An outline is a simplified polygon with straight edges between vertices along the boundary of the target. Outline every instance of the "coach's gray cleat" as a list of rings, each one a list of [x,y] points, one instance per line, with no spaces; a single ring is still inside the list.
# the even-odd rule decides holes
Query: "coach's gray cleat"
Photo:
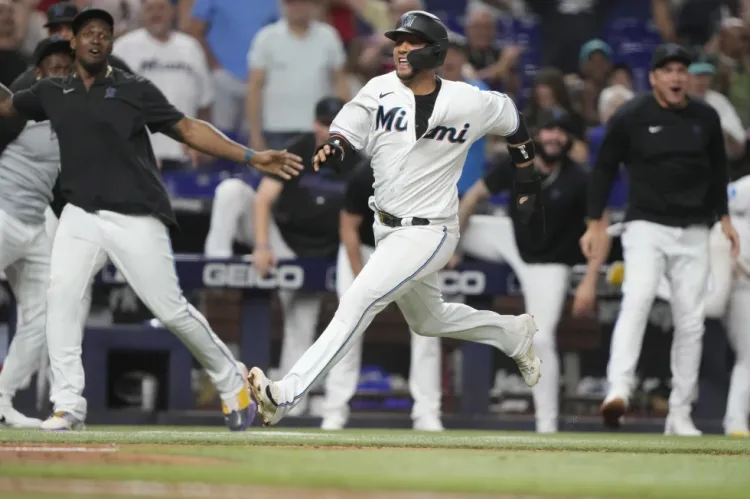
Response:
[[[257,403],[257,410],[262,420],[263,426],[268,426],[276,424],[283,416],[285,412],[284,408],[280,408],[277,402],[279,398],[279,390],[275,383],[268,379],[260,368],[255,367],[250,370],[248,379],[253,397]]]
[[[69,412],[61,411],[56,412],[41,424],[40,429],[46,431],[62,431],[81,430],[85,429],[83,422]]]
[[[541,360],[536,356],[533,344],[533,338],[538,329],[532,316],[528,314],[524,314],[520,316],[524,321],[528,338],[528,347],[524,352],[514,358],[517,364],[526,384],[530,387],[536,386],[541,376]]]

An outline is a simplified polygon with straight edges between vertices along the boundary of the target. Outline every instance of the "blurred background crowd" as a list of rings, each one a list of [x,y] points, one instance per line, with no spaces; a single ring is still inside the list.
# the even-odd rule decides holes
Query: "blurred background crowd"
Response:
[[[68,28],[76,8],[96,7],[108,10],[116,20],[114,54],[134,72],[152,80],[181,112],[207,120],[228,135],[257,149],[282,148],[294,137],[315,131],[316,105],[330,95],[349,101],[370,78],[393,70],[391,42],[382,35],[408,10],[426,10],[442,18],[451,31],[451,45],[441,76],[510,94],[532,128],[551,114],[563,115],[575,142],[568,153],[575,162],[592,165],[607,121],[626,100],[649,88],[648,73],[653,49],[663,41],[678,42],[694,51],[696,62],[690,66],[690,94],[711,104],[720,116],[734,179],[750,172],[750,152],[747,147],[750,124],[750,31],[750,0],[75,0],[67,4],[52,0],[0,0],[0,83],[8,85],[28,67],[35,46],[42,38]],[[208,214],[216,187],[229,176],[239,176],[254,186],[260,180],[243,166],[214,161],[186,148],[163,135],[154,135],[154,149],[183,228],[173,239],[175,251],[202,253],[208,227]],[[233,336],[231,297],[225,292],[216,300],[206,299],[207,315],[219,334]],[[116,292],[93,300],[117,320],[149,317],[135,312],[137,299]],[[506,151],[501,139],[489,137],[484,154],[471,154],[465,168],[475,171],[469,185]],[[607,347],[601,344],[590,368],[601,378]],[[584,392],[602,389],[584,379],[579,386]],[[613,319],[606,311],[600,308],[600,322]],[[384,365],[393,358],[381,351],[379,359]],[[582,326],[578,324],[575,344],[580,346]],[[665,376],[669,367],[662,362],[660,374]],[[494,389],[503,390],[499,380]]]

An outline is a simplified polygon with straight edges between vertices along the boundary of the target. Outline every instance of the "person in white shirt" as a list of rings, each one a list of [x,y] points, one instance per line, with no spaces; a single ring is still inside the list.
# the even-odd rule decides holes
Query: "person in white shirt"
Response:
[[[130,32],[117,39],[114,44],[113,53],[124,60],[133,71],[151,80],[174,106],[185,115],[208,121],[214,96],[214,92],[205,54],[199,42],[192,36],[172,30],[176,11],[169,0],[143,0],[142,10],[144,27]],[[181,144],[163,134],[151,134],[153,150],[162,170],[179,169],[184,167],[187,162],[197,163],[201,157]]]
[[[689,93],[692,97],[704,100],[708,104],[716,110],[719,116],[722,129],[724,133],[727,155],[729,159],[737,159],[743,156],[745,152],[746,134],[736,109],[724,95],[710,88],[716,69],[714,65],[708,62],[695,62],[689,66]]]
[[[283,149],[288,142],[302,133],[311,132],[311,125],[314,121],[313,111],[317,102],[333,94],[345,101],[349,100],[349,81],[344,69],[346,57],[342,41],[334,28],[327,24],[314,20],[317,13],[316,1],[308,0],[284,0],[284,17],[277,22],[262,28],[253,40],[248,56],[249,76],[247,106],[247,118],[250,125],[251,147],[262,151],[268,143]]]

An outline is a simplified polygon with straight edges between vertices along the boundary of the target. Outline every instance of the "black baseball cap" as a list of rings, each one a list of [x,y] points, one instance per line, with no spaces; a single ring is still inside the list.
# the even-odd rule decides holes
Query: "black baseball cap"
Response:
[[[93,19],[98,19],[103,21],[109,25],[112,30],[114,29],[114,20],[112,15],[108,12],[106,10],[93,8],[86,8],[79,12],[72,21],[72,30],[74,34],[77,34],[86,22]]]
[[[536,121],[536,126],[537,130],[556,128],[560,128],[568,133],[572,133],[572,122],[571,117],[565,110],[557,108],[559,109],[543,110],[540,112]]]
[[[55,53],[63,53],[72,55],[72,50],[69,41],[57,35],[44,39],[38,43],[34,51],[33,60],[35,65],[39,66],[44,59],[48,56]]]
[[[669,43],[658,46],[654,52],[651,65],[651,70],[659,69],[671,62],[678,62],[688,66],[693,62],[692,54],[686,49],[678,44],[672,43]]]
[[[71,24],[79,11],[75,4],[68,2],[62,2],[51,5],[46,11],[47,21],[44,27],[46,28],[63,24]]]
[[[335,97],[326,97],[318,102],[315,109],[315,119],[321,123],[326,125],[330,125],[336,116],[341,110],[345,103],[342,99]]]

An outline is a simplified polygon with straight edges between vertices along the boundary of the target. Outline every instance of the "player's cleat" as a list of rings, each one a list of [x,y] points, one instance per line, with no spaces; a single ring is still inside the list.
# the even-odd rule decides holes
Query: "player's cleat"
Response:
[[[250,396],[247,367],[242,362],[237,362],[237,367],[242,373],[244,385],[242,390],[233,398],[229,400],[222,401],[222,411],[224,415],[226,426],[232,431],[244,431],[249,427],[254,419],[257,410],[257,406]]]
[[[690,416],[688,415],[678,415],[668,414],[665,424],[665,429],[664,434],[666,435],[695,437],[702,436],[702,432],[696,428]]]
[[[419,431],[435,432],[439,432],[444,431],[444,428],[440,419],[440,418],[434,415],[426,415],[415,419],[413,425],[413,429]]]
[[[84,423],[70,413],[62,411],[57,411],[40,425],[40,429],[46,431],[62,431],[81,430],[85,429]]]
[[[277,401],[279,397],[279,390],[275,383],[268,379],[260,368],[255,367],[250,370],[248,378],[252,395],[257,403],[257,411],[261,418],[264,426],[268,426],[276,424],[282,417],[285,411],[277,405]]]
[[[535,351],[533,345],[533,338],[538,329],[532,316],[528,314],[524,314],[519,317],[523,319],[527,330],[526,333],[529,339],[527,350],[514,358],[517,364],[526,384],[530,387],[536,386],[541,376],[541,360],[535,355]]]
[[[731,430],[726,432],[726,436],[733,438],[750,438],[750,430],[744,429],[740,429],[736,430]]]
[[[7,406],[0,406],[0,428],[5,427],[23,429],[33,429],[38,428],[42,425],[42,420],[35,418],[31,418],[24,415],[9,405]]]
[[[330,415],[324,417],[321,424],[321,429],[325,431],[335,431],[344,430],[346,423],[346,418],[336,415]]]
[[[620,429],[622,416],[626,413],[628,406],[627,400],[623,397],[616,395],[608,395],[600,406],[600,411],[603,421],[605,427],[612,429]]]

